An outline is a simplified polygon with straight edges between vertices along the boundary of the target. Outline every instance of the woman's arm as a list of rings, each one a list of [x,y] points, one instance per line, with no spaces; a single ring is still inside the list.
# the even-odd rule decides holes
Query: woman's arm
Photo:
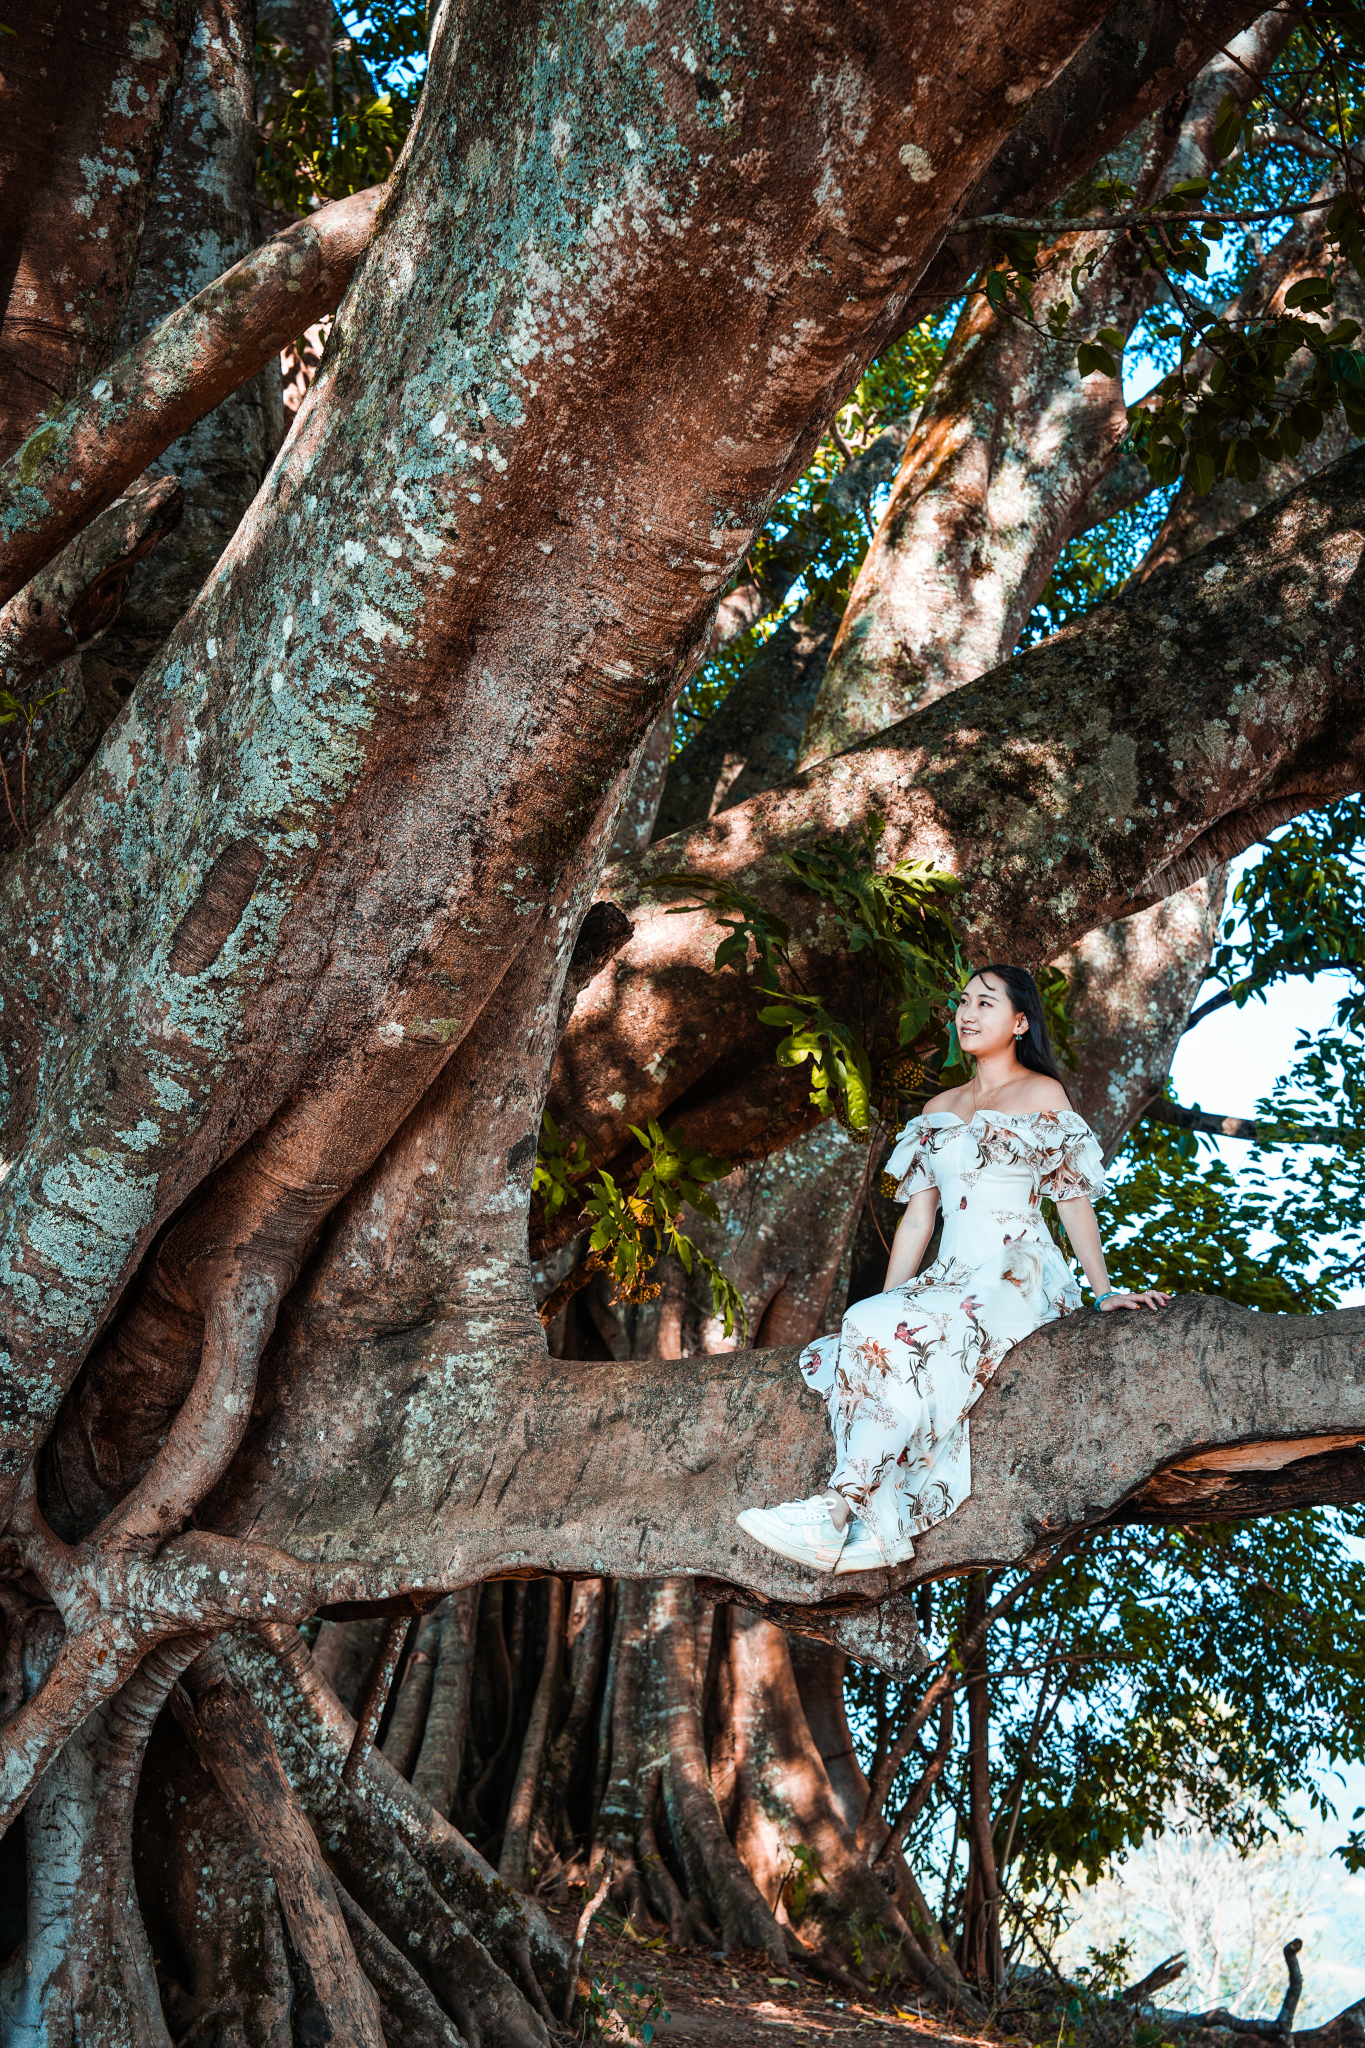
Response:
[[[1083,1195],[1057,1203],[1058,1210],[1069,1239],[1095,1296],[1108,1296],[1100,1304],[1103,1311],[1144,1305],[1154,1308],[1166,1305],[1171,1298],[1168,1294],[1154,1291],[1132,1294],[1112,1290],[1107,1271],[1095,1213],[1090,1200]]]
[[[885,1284],[887,1292],[915,1276],[933,1233],[939,1198],[937,1187],[921,1190],[912,1196],[903,1214],[893,1239]]]

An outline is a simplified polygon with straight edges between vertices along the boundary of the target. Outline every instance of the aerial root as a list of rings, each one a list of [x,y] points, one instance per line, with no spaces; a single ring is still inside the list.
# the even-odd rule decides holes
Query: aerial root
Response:
[[[201,1759],[240,1818],[254,1836],[263,1862],[269,1868],[291,1943],[306,1967],[315,1997],[335,2035],[358,2048],[385,2048],[378,1999],[357,1960],[333,1881],[284,1769],[270,1731],[250,1695],[229,1669],[221,1653],[213,1649],[198,1657],[172,1698],[173,1710]]]
[[[204,1637],[193,1635],[160,1645],[147,1656],[122,1690],[86,1717],[29,1803],[24,1817],[29,1877],[26,1938],[0,1980],[0,2031],[6,2040],[83,2040],[101,2048],[165,2048],[166,2035],[153,1961],[136,1895],[132,1859],[132,1822],[143,1757],[155,1720],[180,1674],[204,1648]]]
[[[353,1747],[356,1724],[321,1678],[297,1629],[267,1623],[256,1631],[261,1642],[235,1645],[229,1656],[271,1728],[284,1765],[348,1894],[389,1941],[415,1962],[472,2047],[488,2040],[517,2048],[546,2048],[559,2027],[545,1989],[560,1998],[568,1977],[564,1945],[539,1907],[502,1882],[482,1857],[395,1772],[381,1751],[370,1747],[349,1786],[342,1783],[342,1768]]]
[[[378,1993],[384,2017],[384,2037],[392,2048],[469,2048],[473,2047],[444,2012],[412,1963],[388,1940],[344,1890],[339,1892],[340,1905],[360,1964]]]

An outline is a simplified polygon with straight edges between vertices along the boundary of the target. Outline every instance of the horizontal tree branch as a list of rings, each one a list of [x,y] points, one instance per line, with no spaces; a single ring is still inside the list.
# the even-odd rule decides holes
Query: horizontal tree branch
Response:
[[[1158,1097],[1145,1110],[1144,1115],[1152,1121],[1174,1128],[1190,1130],[1210,1135],[1238,1138],[1261,1144],[1350,1145],[1365,1137],[1365,1131],[1347,1126],[1262,1122],[1204,1111]]]
[[[117,614],[131,570],[177,525],[183,511],[184,489],[175,477],[138,478],[125,494],[93,519],[58,555],[0,609],[0,666],[7,689],[19,693],[31,676],[66,658],[107,629]]]
[[[1298,216],[1335,205],[1335,195],[1328,198],[1315,197],[1304,201],[1287,201],[1275,207],[1246,211],[1217,208],[1156,211],[1113,212],[1078,216],[1030,216],[1001,213],[986,215],[959,222],[948,232],[953,235],[996,229],[1045,234],[1056,236],[1148,226],[1169,226],[1206,221],[1224,225],[1261,223]]]
[[[0,471],[0,604],[7,600],[186,430],[257,373],[295,336],[339,303],[374,224],[385,188],[374,187],[328,205],[269,241],[168,317],[144,342],[118,359],[86,391],[36,427]]]
[[[1241,153],[1270,147],[1284,146],[1307,158],[1341,163],[1347,160],[1365,166],[1365,154],[1333,144],[1295,122],[1276,122],[1256,126],[1244,134],[1239,149],[1228,162],[1234,162]]]
[[[1081,1311],[1041,1330],[1010,1352],[971,1417],[972,1495],[959,1511],[918,1540],[912,1564],[850,1580],[808,1573],[777,1558],[740,1533],[733,1518],[742,1507],[811,1495],[827,1480],[834,1453],[824,1404],[805,1388],[792,1350],[570,1366],[525,1350],[502,1360],[496,1378],[440,1324],[371,1340],[364,1351],[369,1384],[420,1384],[420,1414],[389,1400],[332,1413],[331,1464],[323,1475],[305,1453],[316,1416],[306,1403],[282,1402],[223,1500],[262,1537],[309,1557],[403,1558],[416,1579],[454,1586],[493,1574],[557,1572],[657,1577],[688,1573],[781,1617],[791,1608],[831,1622],[908,1584],[1046,1559],[1060,1543],[1097,1524],[1138,1518],[1271,1512],[1298,1477],[1302,1494],[1365,1497],[1365,1383],[1359,1376],[1365,1310],[1318,1316],[1263,1316],[1210,1297],[1182,1296],[1168,1310],[1107,1317]],[[1280,1490],[1265,1508],[1255,1504],[1266,1481]]]

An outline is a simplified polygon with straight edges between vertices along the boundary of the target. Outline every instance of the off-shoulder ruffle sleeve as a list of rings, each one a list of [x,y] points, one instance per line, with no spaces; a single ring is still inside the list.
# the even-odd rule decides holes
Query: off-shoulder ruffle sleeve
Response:
[[[925,1126],[922,1118],[914,1118],[902,1129],[888,1158],[885,1171],[896,1183],[895,1199],[906,1204],[916,1193],[937,1185],[929,1163],[925,1140]]]
[[[1046,1132],[1047,1161],[1040,1181],[1041,1193],[1058,1202],[1085,1196],[1095,1202],[1105,1192],[1105,1180],[1101,1148],[1095,1135],[1082,1117],[1072,1111],[1056,1115],[1054,1128]],[[1039,1120],[1046,1131],[1046,1122]]]

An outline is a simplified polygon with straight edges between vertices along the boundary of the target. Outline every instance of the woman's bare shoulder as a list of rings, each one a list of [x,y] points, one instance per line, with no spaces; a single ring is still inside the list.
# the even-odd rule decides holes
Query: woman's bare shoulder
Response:
[[[921,1114],[926,1115],[942,1112],[960,1114],[959,1099],[970,1099],[970,1091],[961,1087],[957,1087],[939,1093],[926,1101]]]
[[[1072,1110],[1072,1103],[1061,1083],[1046,1075],[1030,1075],[1028,1081],[1019,1087],[1014,1107],[1017,1113],[1063,1112]]]

